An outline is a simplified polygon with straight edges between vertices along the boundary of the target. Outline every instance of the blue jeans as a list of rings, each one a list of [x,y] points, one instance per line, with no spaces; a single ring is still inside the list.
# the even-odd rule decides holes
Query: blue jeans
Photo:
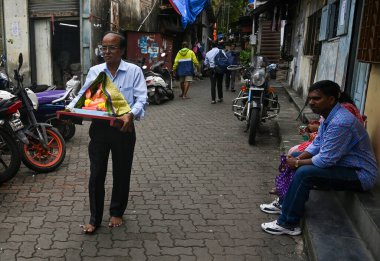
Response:
[[[278,224],[285,227],[293,227],[298,225],[303,214],[305,204],[309,197],[310,190],[316,188],[324,190],[345,190],[362,191],[362,187],[357,175],[355,169],[351,168],[334,166],[329,168],[320,168],[313,165],[305,165],[298,168],[294,176],[287,193],[283,199],[282,204],[282,212],[277,221]]]

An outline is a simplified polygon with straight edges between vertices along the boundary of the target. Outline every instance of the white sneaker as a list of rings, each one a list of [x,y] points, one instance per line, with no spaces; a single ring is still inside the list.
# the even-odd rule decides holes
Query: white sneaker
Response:
[[[286,228],[281,226],[277,224],[277,220],[267,223],[262,223],[261,226],[264,231],[271,234],[276,235],[280,235],[285,234],[294,236],[299,235],[302,233],[301,228],[297,226],[298,227],[290,228]]]
[[[281,214],[281,205],[279,203],[279,198],[277,198],[277,199],[269,204],[260,204],[260,208],[263,212],[271,214]]]

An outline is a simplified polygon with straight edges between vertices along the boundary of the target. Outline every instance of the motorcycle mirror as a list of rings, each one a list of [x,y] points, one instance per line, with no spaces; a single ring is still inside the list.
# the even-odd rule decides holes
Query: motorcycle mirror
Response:
[[[19,71],[23,63],[23,57],[22,53],[20,53],[18,58],[19,68],[18,66],[18,71]]]

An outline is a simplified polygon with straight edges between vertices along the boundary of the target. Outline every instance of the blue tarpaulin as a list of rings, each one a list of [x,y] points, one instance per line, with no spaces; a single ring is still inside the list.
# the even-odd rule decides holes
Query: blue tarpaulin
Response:
[[[198,14],[202,12],[202,11],[208,3],[209,5],[209,0],[170,0],[170,1],[172,5],[178,13],[182,16],[181,20],[183,28],[186,28],[187,25],[190,24],[194,23]]]

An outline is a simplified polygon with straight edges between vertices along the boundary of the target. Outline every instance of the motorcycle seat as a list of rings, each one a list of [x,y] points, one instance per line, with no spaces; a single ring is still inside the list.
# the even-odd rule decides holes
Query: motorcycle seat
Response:
[[[52,101],[53,101],[60,98],[65,94],[65,90],[49,90],[51,91],[47,91],[36,93],[37,98],[40,105],[45,104],[52,103]]]
[[[146,77],[153,76],[163,77],[159,74],[155,73],[151,71],[147,72],[143,75]]]

